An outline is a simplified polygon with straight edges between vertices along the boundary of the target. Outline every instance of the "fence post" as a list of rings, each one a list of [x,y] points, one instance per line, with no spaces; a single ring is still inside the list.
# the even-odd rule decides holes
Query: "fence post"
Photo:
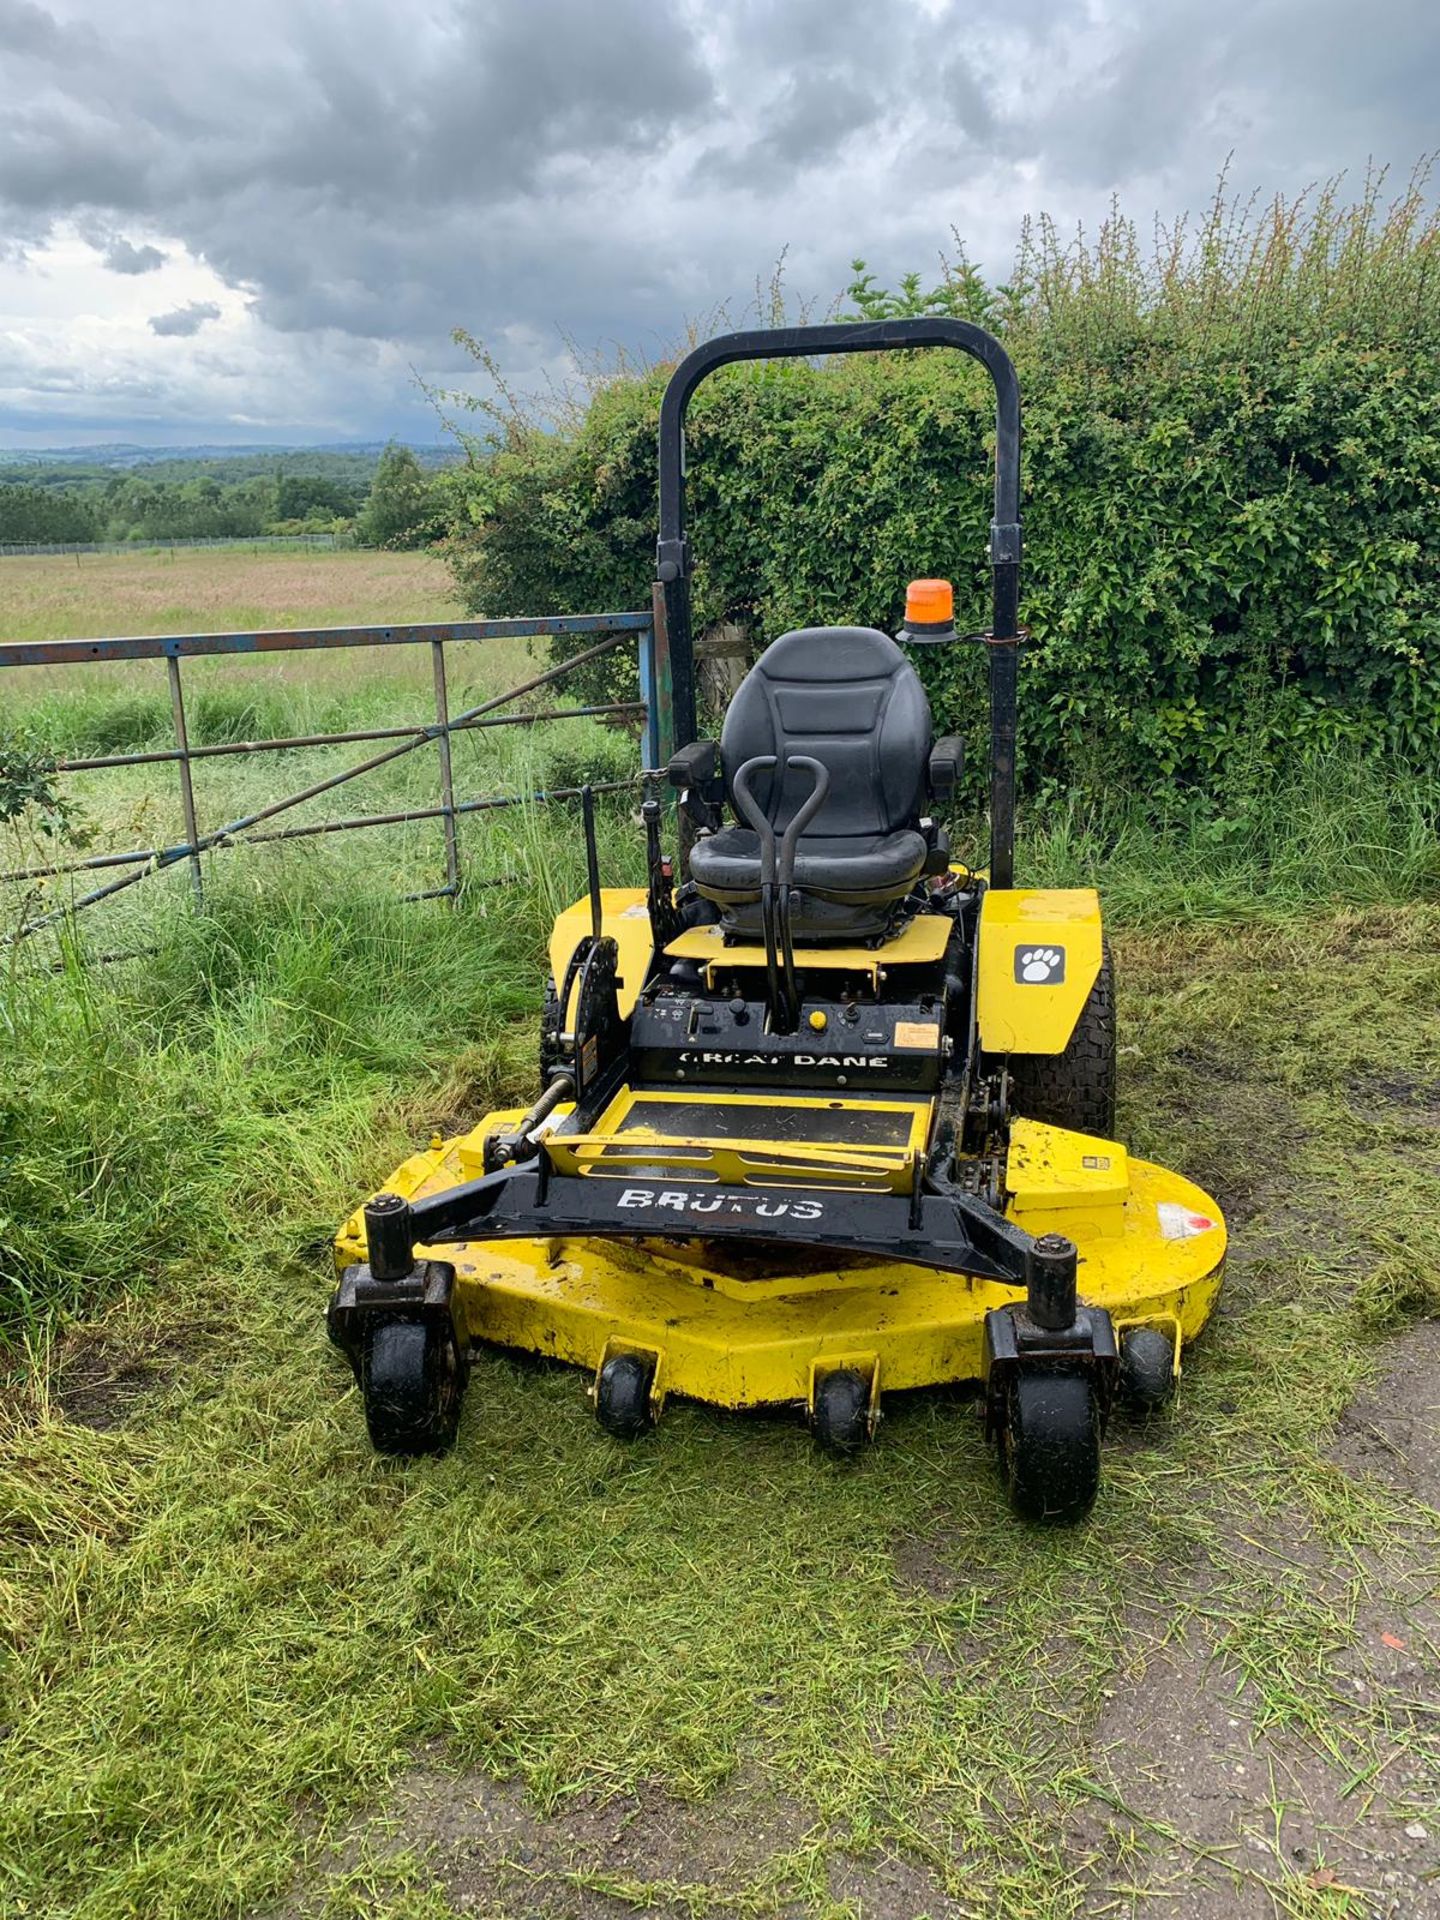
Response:
[[[455,809],[444,641],[437,639],[431,641],[437,723],[440,730],[436,736],[439,761],[446,863],[446,886],[452,906],[459,895],[459,858],[457,824]]]
[[[178,655],[172,652],[166,655],[175,737],[180,756],[177,762],[192,884],[197,907],[203,907],[203,885],[202,868],[198,848],[198,832],[188,738],[183,699],[180,663]]]

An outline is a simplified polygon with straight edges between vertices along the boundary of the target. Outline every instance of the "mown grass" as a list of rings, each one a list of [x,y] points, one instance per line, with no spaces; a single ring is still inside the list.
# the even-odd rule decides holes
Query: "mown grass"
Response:
[[[655,1441],[625,1452],[597,1434],[576,1375],[482,1356],[454,1454],[408,1467],[370,1453],[350,1378],[322,1336],[329,1231],[416,1141],[529,1089],[549,906],[582,886],[574,823],[521,811],[488,824],[475,857],[514,880],[448,909],[402,907],[342,845],[217,859],[205,915],[152,907],[144,962],[97,970],[66,944],[56,973],[13,955],[1,1002],[4,1259],[13,1378],[4,1406],[0,1914],[188,1920],[252,1912],[308,1889],[314,1912],[411,1920],[455,1911],[423,1859],[368,1821],[420,1749],[516,1783],[541,1811],[647,1786],[687,1798],[734,1791],[799,1808],[797,1832],[748,1874],[733,1910],[853,1916],[832,1888],[837,1860],[890,1852],[924,1870],[963,1911],[1066,1917],[1139,1866],[1076,1837],[1071,1823],[1093,1796],[1086,1730],[1128,1676],[1137,1637],[1207,1628],[1245,1683],[1255,1716],[1356,1773],[1426,1747],[1427,1727],[1342,1681],[1357,1614],[1396,1556],[1435,1583],[1435,1517],[1329,1460],[1342,1407],[1378,1362],[1377,1332],[1440,1305],[1432,1242],[1440,1189],[1426,1109],[1383,1090],[1435,1088],[1440,1049],[1440,913],[1418,791],[1381,793],[1332,768],[1321,804],[1278,796],[1204,849],[1135,811],[1056,815],[1028,835],[1022,872],[1103,882],[1122,969],[1122,1134],[1212,1186],[1237,1231],[1229,1295],[1165,1428],[1111,1448],[1103,1504],[1080,1532],[1035,1536],[1008,1520],[970,1407],[934,1394],[890,1406],[881,1444],[857,1474],[831,1470],[792,1428],[672,1406]],[[1298,1916],[1356,1912],[1293,1869],[1251,1860],[1241,1889]],[[638,1876],[609,1883],[629,1906],[718,1911],[713,1893]],[[585,1878],[583,1862],[540,1860],[520,1912]],[[139,1401],[92,1385],[108,1354],[150,1382]],[[609,871],[635,873],[631,824],[613,812],[605,825]]]

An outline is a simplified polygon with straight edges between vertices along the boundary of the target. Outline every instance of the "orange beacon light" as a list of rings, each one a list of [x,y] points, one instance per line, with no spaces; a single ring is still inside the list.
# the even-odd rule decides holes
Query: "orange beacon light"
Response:
[[[953,583],[942,579],[911,580],[907,588],[904,623],[899,638],[923,644],[934,644],[955,640]]]

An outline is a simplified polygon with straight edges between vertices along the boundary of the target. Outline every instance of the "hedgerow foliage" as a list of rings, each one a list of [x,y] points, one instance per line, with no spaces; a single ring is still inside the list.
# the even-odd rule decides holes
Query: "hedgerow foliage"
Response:
[[[1046,220],[1026,226],[1010,283],[988,287],[962,257],[929,292],[911,275],[894,294],[877,289],[859,261],[847,298],[852,317],[939,310],[978,320],[1001,335],[1018,365],[1025,405],[1025,563],[1021,611],[1033,640],[1022,661],[1022,759],[1029,778],[1219,792],[1254,784],[1285,755],[1357,741],[1407,760],[1433,760],[1440,734],[1440,226],[1419,178],[1388,206],[1377,179],[1351,204],[1333,190],[1257,212],[1219,196],[1199,226],[1160,230],[1149,248],[1117,212],[1094,239],[1066,243]],[[763,641],[794,625],[845,621],[896,627],[908,577],[935,574],[955,580],[959,621],[985,625],[993,399],[983,372],[955,354],[932,352],[732,367],[699,389],[687,438],[698,623],[738,617]],[[451,559],[471,607],[489,615],[647,605],[653,560],[655,435],[666,368],[617,367],[558,419],[515,409],[454,487]],[[984,727],[982,650],[952,647],[920,658],[940,723],[980,737]]]

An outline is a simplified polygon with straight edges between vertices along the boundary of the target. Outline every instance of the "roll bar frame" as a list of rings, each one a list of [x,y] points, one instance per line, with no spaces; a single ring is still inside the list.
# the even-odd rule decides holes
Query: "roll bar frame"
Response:
[[[693,349],[675,368],[662,399],[659,435],[659,537],[657,543],[657,598],[663,606],[672,680],[674,739],[677,750],[697,737],[690,584],[691,560],[686,534],[684,428],[689,402],[701,381],[724,365],[744,360],[949,347],[978,360],[988,370],[996,391],[996,450],[990,552],[992,575],[992,623],[988,634],[991,735],[990,804],[992,886],[1013,886],[1019,575],[1022,545],[1020,510],[1020,394],[1015,368],[1001,343],[983,328],[955,318],[927,318],[741,331],[721,335]]]

